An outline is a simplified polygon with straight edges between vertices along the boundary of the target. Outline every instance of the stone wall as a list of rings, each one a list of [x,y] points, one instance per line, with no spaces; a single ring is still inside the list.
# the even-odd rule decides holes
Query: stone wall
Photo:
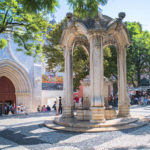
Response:
[[[63,101],[63,90],[56,90],[58,91],[51,90],[53,91],[47,90],[42,90],[42,100],[41,105],[45,105],[49,104],[51,108],[53,106],[54,102],[55,100],[56,102],[56,97],[57,97],[61,96],[62,98],[62,103]]]
[[[42,75],[41,68],[41,63],[40,61],[36,62],[34,62],[34,58],[32,56],[28,56],[26,55],[22,52],[18,52],[17,49],[18,47],[16,43],[14,43],[13,38],[10,36],[12,35],[1,35],[1,37],[3,37],[7,39],[8,41],[8,46],[4,49],[0,49],[0,77],[3,76],[5,76],[11,80],[14,85],[15,89],[16,99],[16,104],[19,105],[21,104],[25,106],[28,112],[36,111],[37,107],[41,102],[42,99],[41,94],[42,94],[41,89],[41,79]]]

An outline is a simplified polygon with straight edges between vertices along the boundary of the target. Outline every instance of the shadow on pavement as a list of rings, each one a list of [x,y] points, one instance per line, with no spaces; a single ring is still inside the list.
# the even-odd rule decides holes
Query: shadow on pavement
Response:
[[[1,137],[8,140],[18,144],[19,145],[25,145],[23,146],[30,145],[35,145],[47,143],[48,144],[52,144],[60,142],[58,141],[66,140],[66,139],[71,137],[75,135],[77,135],[80,133],[67,133],[62,131],[62,132],[55,131],[53,130],[47,129],[47,131],[37,133],[38,131],[35,133],[34,133],[31,131],[39,130],[45,126],[43,124],[39,124],[37,125],[32,125],[19,127],[8,129],[6,129],[2,131],[0,131],[0,137]],[[0,145],[3,145],[3,143],[4,142],[0,141]],[[9,146],[10,148],[10,143]],[[61,137],[60,135],[61,133]],[[12,146],[13,148],[13,145]]]

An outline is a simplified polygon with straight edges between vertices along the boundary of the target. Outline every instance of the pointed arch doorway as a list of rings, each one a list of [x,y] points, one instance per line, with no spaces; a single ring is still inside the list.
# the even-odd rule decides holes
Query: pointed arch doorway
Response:
[[[12,105],[16,104],[16,98],[15,91],[15,87],[10,79],[4,76],[3,76],[1,77],[0,78],[0,106],[2,110],[2,113],[4,113],[4,106],[7,104],[11,105],[12,103]]]

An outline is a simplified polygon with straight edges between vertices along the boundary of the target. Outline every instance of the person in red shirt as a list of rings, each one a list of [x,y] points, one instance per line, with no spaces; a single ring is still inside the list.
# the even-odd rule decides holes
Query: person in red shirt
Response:
[[[75,99],[76,103],[79,103],[79,98],[76,94]]]
[[[75,105],[75,109],[77,109],[79,105],[79,98],[76,94],[75,99],[75,103],[76,101]]]

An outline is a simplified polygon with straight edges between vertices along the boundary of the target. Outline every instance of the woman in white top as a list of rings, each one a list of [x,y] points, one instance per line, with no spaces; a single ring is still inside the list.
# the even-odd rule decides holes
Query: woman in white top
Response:
[[[59,110],[58,112],[59,107],[58,98],[56,96],[56,106],[55,104],[56,108],[56,115],[59,115]]]

